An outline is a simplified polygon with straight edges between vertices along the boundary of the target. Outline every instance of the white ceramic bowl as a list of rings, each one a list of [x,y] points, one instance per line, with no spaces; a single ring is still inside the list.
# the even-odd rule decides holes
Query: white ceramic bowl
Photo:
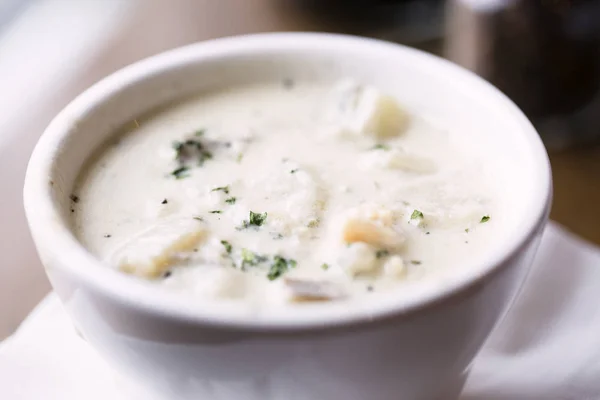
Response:
[[[458,395],[472,360],[522,284],[546,222],[551,196],[551,176],[547,155],[533,127],[513,103],[487,83],[453,64],[419,51],[379,41],[337,35],[284,33],[237,37],[206,42],[171,51],[127,67],[90,88],[57,116],[40,139],[31,159],[25,183],[25,209],[37,249],[54,288],[81,334],[114,366],[169,399],[286,400],[341,399],[348,400],[449,399]],[[453,278],[437,284],[426,282],[402,299],[385,296],[340,314],[341,304],[312,306],[287,318],[262,318],[256,320],[217,306],[189,308],[179,300],[154,290],[145,283],[105,267],[78,243],[69,225],[69,195],[83,163],[119,126],[158,106],[189,94],[222,85],[287,78],[322,79],[348,76],[382,87],[422,115],[444,121],[452,132],[476,134],[486,142],[488,150],[506,158],[507,166],[521,170],[518,184],[505,190],[514,190],[517,200],[514,212],[517,217],[506,234],[482,260],[474,260],[468,268],[457,267]]]

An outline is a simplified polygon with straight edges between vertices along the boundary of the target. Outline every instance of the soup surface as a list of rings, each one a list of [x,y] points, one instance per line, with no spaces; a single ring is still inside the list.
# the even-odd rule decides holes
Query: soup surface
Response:
[[[261,307],[305,301],[341,301],[384,291],[402,292],[404,286],[413,285],[440,272],[460,268],[464,260],[489,248],[502,221],[493,174],[463,135],[454,135],[415,112],[410,112],[380,89],[347,80],[329,83],[288,81],[228,88],[177,103],[134,121],[87,164],[71,197],[73,222],[81,242],[110,266],[151,281],[164,290],[180,292],[198,299],[209,298],[236,301]]]

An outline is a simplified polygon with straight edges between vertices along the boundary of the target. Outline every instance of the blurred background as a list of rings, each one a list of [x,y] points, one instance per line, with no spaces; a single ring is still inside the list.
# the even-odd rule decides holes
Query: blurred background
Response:
[[[21,204],[21,190],[28,157],[37,139],[52,117],[81,91],[108,74],[134,61],[177,46],[222,36],[267,31],[319,31],[347,33],[379,38],[412,46],[443,56],[474,71],[504,91],[526,112],[538,129],[551,155],[556,193],[551,217],[587,240],[600,245],[600,0],[0,0],[0,185],[3,200],[0,214],[0,340],[11,332],[38,301],[50,290],[28,234]]]

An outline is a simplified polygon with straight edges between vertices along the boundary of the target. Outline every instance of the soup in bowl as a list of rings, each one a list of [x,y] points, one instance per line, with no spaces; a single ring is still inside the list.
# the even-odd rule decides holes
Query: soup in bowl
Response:
[[[457,397],[473,358],[514,298],[530,265],[549,212],[551,185],[548,157],[533,127],[511,101],[481,79],[442,59],[394,44],[339,35],[286,33],[253,35],[206,42],[167,52],[123,69],[90,88],[56,117],[39,141],[29,165],[25,187],[25,208],[36,246],[54,288],[82,336],[118,370],[169,398],[262,399],[429,399]]]

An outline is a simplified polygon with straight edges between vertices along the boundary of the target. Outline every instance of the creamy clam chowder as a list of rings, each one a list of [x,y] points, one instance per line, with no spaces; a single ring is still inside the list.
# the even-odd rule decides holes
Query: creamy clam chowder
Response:
[[[82,244],[112,267],[154,282],[160,288],[197,297],[238,301],[261,306],[306,301],[339,301],[385,291],[399,291],[442,270],[460,268],[464,260],[490,247],[497,214],[497,197],[478,154],[453,135],[406,108],[383,90],[350,80],[328,83],[289,81],[229,88],[183,101],[132,122],[86,166],[71,197],[73,222]]]

